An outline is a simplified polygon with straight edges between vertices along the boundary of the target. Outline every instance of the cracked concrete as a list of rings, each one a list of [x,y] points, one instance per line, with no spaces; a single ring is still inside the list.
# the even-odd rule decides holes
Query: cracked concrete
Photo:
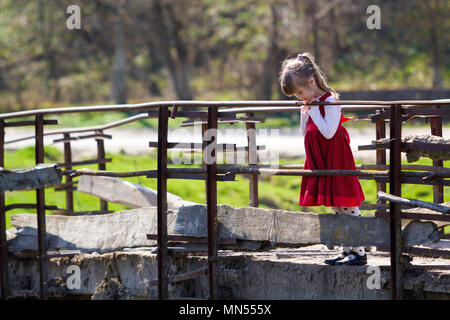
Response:
[[[217,299],[350,299],[379,300],[390,299],[391,295],[389,287],[390,271],[390,259],[387,253],[377,252],[369,253],[369,266],[329,266],[323,263],[323,259],[337,254],[338,250],[327,250],[323,244],[295,249],[279,249],[262,252],[239,252],[227,250],[219,250],[219,255],[228,259],[217,263]],[[90,299],[104,279],[105,272],[109,264],[113,263],[120,283],[132,299],[155,299],[157,295],[157,286],[149,283],[157,278],[157,260],[154,248],[150,247],[102,254],[81,254],[70,257],[50,258],[48,266],[50,285],[50,297]],[[448,260],[415,257],[404,275],[405,299],[450,299],[450,270]],[[39,295],[38,260],[21,258],[10,255],[9,262],[10,286],[15,297],[33,297]],[[177,274],[190,272],[206,266],[208,261],[205,253],[173,248],[169,258],[169,277]],[[204,274],[196,278],[169,284],[169,293],[171,300],[183,297],[196,298],[208,298],[208,277]],[[67,281],[71,274],[66,271],[70,265],[79,265],[81,281],[80,289],[67,289]],[[370,289],[368,285],[374,269],[378,267],[380,277],[380,289]]]

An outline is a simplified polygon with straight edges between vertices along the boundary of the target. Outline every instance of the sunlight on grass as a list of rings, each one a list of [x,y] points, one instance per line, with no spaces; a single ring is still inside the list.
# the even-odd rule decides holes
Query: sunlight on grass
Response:
[[[292,211],[303,211],[321,213],[330,213],[330,209],[324,206],[316,207],[299,207],[298,205],[301,177],[262,175],[259,179],[258,187],[259,191],[259,202],[261,208],[277,208]],[[249,184],[246,176],[238,175],[235,182],[218,182],[218,203],[237,207],[249,205]],[[123,154],[113,154],[107,153],[106,156],[113,158],[112,162],[107,164],[107,170],[124,172],[131,171],[157,169],[156,151],[152,151],[145,155],[134,156]],[[168,192],[175,194],[186,200],[206,204],[205,181],[195,180],[169,179],[168,184]],[[25,168],[34,167],[34,146],[12,151],[5,151],[5,167],[9,169]],[[425,185],[415,185],[403,184],[402,189],[402,197],[417,199],[433,202],[433,187]],[[99,199],[90,195],[74,192],[74,211],[84,211],[99,210],[100,206]],[[34,191],[5,192],[6,204],[19,203],[35,203],[36,196]],[[65,193],[56,191],[51,188],[47,188],[45,193],[47,205],[54,205],[60,208],[65,208]],[[371,180],[360,180],[366,198],[365,203],[376,203],[376,183]],[[58,149],[48,146],[45,150],[45,163],[63,162],[63,155]],[[157,180],[144,177],[132,177],[125,180],[157,190]],[[35,213],[33,209],[15,209],[7,212],[7,228],[11,227],[11,215],[21,213]],[[118,211],[130,208],[121,204],[108,203],[108,209]],[[432,165],[432,160],[422,158],[414,164],[427,165]],[[282,160],[279,164],[302,164],[304,159],[300,161],[290,160]],[[200,167],[200,165],[176,165],[171,163],[169,154],[169,167]],[[444,187],[445,201],[450,201],[450,187]],[[374,211],[364,211],[363,215],[368,216],[373,215]],[[97,165],[85,165],[84,168],[97,169]],[[448,168],[450,161],[445,161],[444,166]],[[51,215],[51,210],[46,212]],[[389,184],[386,189],[389,191]]]

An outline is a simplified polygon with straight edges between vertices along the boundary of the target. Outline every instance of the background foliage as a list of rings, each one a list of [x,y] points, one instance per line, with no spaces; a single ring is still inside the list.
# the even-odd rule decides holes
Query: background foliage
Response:
[[[365,90],[415,88],[449,88],[450,78],[449,64],[450,38],[449,0],[386,0],[382,1],[364,0],[135,0],[76,0],[0,0],[0,112],[22,109],[61,105],[132,102],[171,99],[283,99],[277,84],[277,77],[282,59],[306,51],[313,53],[334,87],[339,90]],[[81,30],[69,30],[66,26],[66,8],[72,4],[80,5],[81,13]],[[377,4],[381,10],[381,30],[369,30],[366,25],[368,5]]]

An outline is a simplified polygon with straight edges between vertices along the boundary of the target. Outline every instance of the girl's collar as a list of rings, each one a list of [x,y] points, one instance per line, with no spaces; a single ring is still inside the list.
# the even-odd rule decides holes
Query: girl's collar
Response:
[[[314,98],[312,101],[319,101],[322,97],[328,93],[329,92],[325,92],[319,96]]]

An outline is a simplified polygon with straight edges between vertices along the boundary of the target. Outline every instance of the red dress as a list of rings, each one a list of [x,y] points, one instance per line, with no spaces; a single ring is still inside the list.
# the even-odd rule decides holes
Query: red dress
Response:
[[[307,122],[306,133],[304,139],[306,155],[304,169],[319,170],[356,170],[353,155],[350,146],[350,139],[347,130],[341,124],[347,120],[341,112],[341,119],[337,130],[334,136],[330,139],[326,139],[321,133],[310,116]],[[365,197],[358,178],[354,176],[302,176],[299,204],[301,206],[318,206],[320,205],[338,207],[355,207],[360,206]],[[318,101],[324,101],[332,94],[326,92]],[[322,117],[325,117],[325,110],[323,105],[319,106]]]

